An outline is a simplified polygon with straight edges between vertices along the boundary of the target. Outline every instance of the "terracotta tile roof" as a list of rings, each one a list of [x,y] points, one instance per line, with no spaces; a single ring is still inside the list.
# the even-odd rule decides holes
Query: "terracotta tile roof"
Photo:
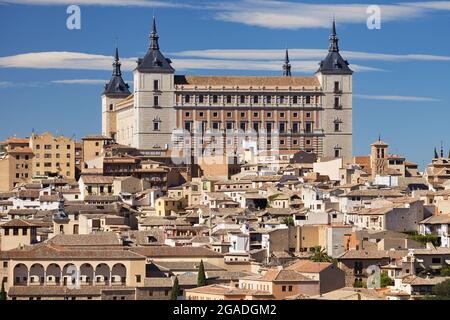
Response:
[[[229,296],[253,295],[258,296],[273,296],[267,291],[260,291],[256,290],[242,289],[224,285],[215,284],[196,288],[190,289],[186,289],[186,292],[200,293],[209,294],[213,294]]]
[[[294,270],[298,272],[307,273],[318,273],[326,269],[333,264],[326,262],[316,262],[309,260],[299,260],[285,268],[288,270]]]
[[[446,215],[442,215],[432,216],[421,221],[420,224],[450,224],[450,214],[444,214]]]
[[[66,234],[59,234],[55,236],[47,241],[50,244],[60,246],[117,246],[122,244],[122,243],[118,235],[114,232],[100,232],[102,233],[72,235]]]
[[[48,296],[53,297],[76,296],[100,296],[104,290],[127,290],[134,291],[136,288],[121,286],[83,286],[78,289],[69,289],[68,287],[58,286],[11,286],[8,291],[8,295],[13,296],[22,297],[20,296],[27,297],[31,296],[42,297]]]
[[[39,201],[42,202],[58,202],[59,200],[59,196],[55,194],[51,195],[42,195],[39,197]]]
[[[29,138],[22,138],[14,137],[10,137],[4,141],[0,142],[0,144],[25,144],[30,142]]]
[[[34,216],[40,210],[34,209],[10,209],[7,214],[13,216],[11,215],[17,216],[15,215],[26,216]]]
[[[105,250],[104,248],[95,250],[94,249],[78,250],[72,250],[65,247],[44,243],[42,243],[37,245],[0,252],[0,259],[30,260],[64,260],[71,259],[75,260],[80,259],[103,259],[107,260],[110,259],[115,260],[119,259],[130,260],[141,260],[146,258],[130,250]]]
[[[392,189],[363,189],[359,190],[353,190],[346,194],[342,195],[344,197],[360,196],[365,197],[401,197],[405,196],[400,191]]]
[[[83,137],[82,140],[113,140],[112,138],[100,135],[90,135]]]
[[[36,189],[33,189],[29,190],[20,190],[18,193],[18,197],[21,198],[39,198],[40,190]]]
[[[191,76],[175,75],[175,85],[184,85],[207,86],[251,86],[255,87],[260,86],[266,86],[273,87],[277,86],[282,87],[321,87],[317,77],[301,77],[295,76],[291,77],[271,76]]]
[[[16,147],[16,148],[8,150],[8,153],[11,154],[33,154],[33,150],[31,148],[27,147]]]
[[[82,179],[85,184],[112,184],[114,180],[114,177],[109,176],[95,175],[82,175],[80,179]]]
[[[442,282],[449,279],[449,277],[434,277],[424,278],[413,275],[409,275],[402,278],[402,282],[407,284],[414,285],[421,285],[419,286],[428,285],[433,286]]]
[[[314,280],[311,279],[303,275],[302,275],[294,270],[288,269],[284,269],[272,268],[267,271],[263,276],[258,279],[262,281],[283,282],[294,282],[305,281],[309,282]]]
[[[155,265],[164,269],[165,270],[169,270],[174,272],[183,271],[187,272],[188,271],[198,271],[199,265],[200,265],[200,261],[157,261],[159,262],[154,262]],[[225,269],[210,263],[206,262],[202,263],[204,264],[205,271],[226,271]]]
[[[88,202],[91,201],[114,202],[121,200],[119,196],[111,195],[87,195],[86,197],[85,195],[84,201]]]
[[[199,259],[206,257],[223,257],[223,255],[212,250],[201,247],[180,247],[158,246],[150,247],[134,247],[129,250],[150,258],[169,257],[175,258],[178,257],[195,257]]]
[[[0,227],[4,228],[5,227],[36,227],[37,225],[32,222],[27,220],[18,219],[14,219],[0,225]]]

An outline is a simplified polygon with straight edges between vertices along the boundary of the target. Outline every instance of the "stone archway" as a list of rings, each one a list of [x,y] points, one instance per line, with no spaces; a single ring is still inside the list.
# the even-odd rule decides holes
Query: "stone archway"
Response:
[[[99,284],[100,285],[108,285],[110,280],[110,268],[107,264],[103,263],[99,264],[98,264],[95,269],[95,283]]]
[[[111,283],[114,284],[119,285],[117,284],[124,285],[126,284],[127,272],[125,265],[121,263],[117,263],[112,267],[111,276]]]
[[[26,265],[22,263],[20,263],[15,266],[13,270],[13,284],[16,285],[27,285],[29,273],[28,275],[28,269]]]
[[[92,265],[88,263],[85,263],[80,266],[80,275],[81,285],[92,285],[94,280],[94,269]]]
[[[49,284],[54,284],[59,285],[61,282],[61,268],[58,264],[52,263],[51,264],[47,266],[46,273],[46,282]]]
[[[35,263],[30,267],[29,272],[29,284],[32,285],[43,285],[45,282],[45,269],[42,264]]]

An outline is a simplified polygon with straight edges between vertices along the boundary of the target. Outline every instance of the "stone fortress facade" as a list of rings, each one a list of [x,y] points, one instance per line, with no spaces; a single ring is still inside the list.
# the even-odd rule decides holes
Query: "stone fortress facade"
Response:
[[[150,36],[150,46],[145,56],[137,60],[137,66],[133,72],[134,91],[130,92],[129,87],[122,78],[118,51],[116,50],[112,76],[102,95],[102,134],[115,139],[117,143],[131,146],[154,155],[167,155],[178,146],[185,148],[214,143],[231,143],[228,138],[238,131],[245,134],[267,135],[267,150],[274,149],[270,136],[273,132],[277,133],[277,147],[281,150],[302,150],[316,153],[319,157],[352,159],[352,71],[340,53],[334,20],[330,37],[328,54],[320,63],[318,70],[312,77],[292,76],[287,49],[281,76],[200,76],[176,75],[170,59],[164,57],[160,50],[155,18]],[[206,141],[185,138],[197,132],[220,132],[221,141]],[[174,139],[174,132],[183,133]]]

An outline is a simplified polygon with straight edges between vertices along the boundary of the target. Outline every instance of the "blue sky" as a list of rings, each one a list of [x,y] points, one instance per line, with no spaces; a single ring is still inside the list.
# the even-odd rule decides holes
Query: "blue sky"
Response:
[[[381,7],[381,30],[369,30],[366,25],[366,7],[374,1],[273,1],[259,0],[225,1],[73,0],[0,0],[0,140],[12,135],[28,136],[33,128],[39,132],[48,131],[78,138],[101,131],[100,95],[104,81],[110,78],[113,51],[117,37],[126,80],[132,80],[131,72],[136,58],[144,55],[148,45],[148,37],[153,10],[157,18],[161,49],[173,62],[178,74],[280,75],[284,47],[289,46],[294,75],[311,75],[327,48],[331,17],[336,17],[342,55],[351,63],[354,70],[354,154],[369,154],[369,144],[379,136],[391,145],[391,152],[404,155],[421,166],[430,162],[434,146],[439,146],[442,139],[447,153],[450,146],[449,122],[450,116],[450,43],[447,38],[450,27],[450,1],[375,1]],[[71,4],[78,4],[81,9],[81,30],[66,29],[67,7]]]

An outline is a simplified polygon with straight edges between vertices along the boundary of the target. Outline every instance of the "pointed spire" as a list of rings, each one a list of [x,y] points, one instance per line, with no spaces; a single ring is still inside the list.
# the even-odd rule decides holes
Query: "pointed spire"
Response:
[[[150,39],[151,41],[150,45],[150,49],[155,50],[159,50],[159,45],[158,41],[159,37],[157,33],[156,24],[156,20],[154,15],[153,17],[152,30],[150,34]]]
[[[116,44],[115,54],[115,58],[113,64],[113,76],[121,76],[121,64],[119,60],[119,54],[118,47]]]
[[[285,58],[283,68],[283,76],[291,76],[291,67],[289,59],[288,49],[286,48],[285,54]]]
[[[332,30],[329,40],[330,41],[329,52],[339,52],[339,48],[338,43],[339,40],[337,36],[336,27],[336,23],[334,18],[333,17]]]

